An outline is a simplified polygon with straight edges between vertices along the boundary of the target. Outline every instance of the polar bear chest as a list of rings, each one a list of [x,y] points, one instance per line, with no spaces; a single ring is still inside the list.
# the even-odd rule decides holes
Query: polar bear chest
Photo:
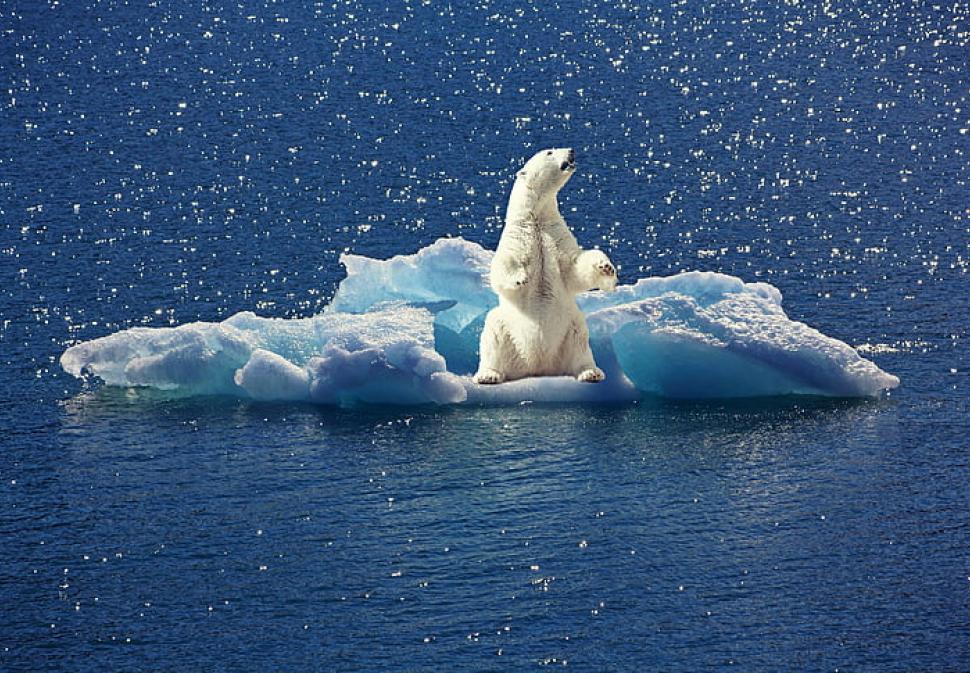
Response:
[[[523,306],[527,311],[537,316],[560,304],[563,298],[568,296],[565,290],[558,248],[552,236],[545,232],[535,230],[526,263],[528,283],[525,295],[528,306]]]

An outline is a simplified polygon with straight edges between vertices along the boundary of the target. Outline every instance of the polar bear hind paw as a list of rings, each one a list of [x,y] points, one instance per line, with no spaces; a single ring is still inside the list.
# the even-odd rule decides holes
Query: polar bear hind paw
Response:
[[[605,375],[603,371],[597,367],[592,367],[594,368],[587,369],[578,374],[576,378],[579,382],[596,383],[605,380]]]
[[[474,375],[473,379],[475,383],[483,385],[488,385],[502,383],[505,379],[504,375],[492,369],[483,369]]]

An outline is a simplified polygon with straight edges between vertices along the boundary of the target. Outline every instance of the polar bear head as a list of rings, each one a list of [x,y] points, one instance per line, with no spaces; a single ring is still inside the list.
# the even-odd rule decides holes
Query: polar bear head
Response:
[[[574,150],[570,148],[543,149],[531,157],[517,174],[517,182],[522,181],[540,197],[555,195],[569,179],[576,169]]]

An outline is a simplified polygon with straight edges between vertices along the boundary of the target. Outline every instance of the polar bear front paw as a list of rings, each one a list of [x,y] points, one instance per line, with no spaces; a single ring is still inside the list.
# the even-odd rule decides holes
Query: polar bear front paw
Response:
[[[616,271],[614,266],[607,260],[596,264],[596,268],[601,275],[611,278],[616,276]]]
[[[481,369],[473,378],[475,383],[483,385],[488,385],[501,383],[505,380],[505,376],[496,370],[490,369]]]
[[[597,249],[592,249],[582,253],[577,260],[575,268],[576,287],[582,291],[593,289],[612,291],[617,287],[617,270],[605,253]]]
[[[604,372],[597,367],[593,367],[582,372],[576,377],[578,381],[582,382],[593,383],[600,382],[606,379]]]
[[[596,280],[595,287],[605,291],[613,291],[617,283],[617,272],[615,267],[606,255],[599,251],[595,251],[599,253],[596,257],[593,265],[595,273],[599,276]]]

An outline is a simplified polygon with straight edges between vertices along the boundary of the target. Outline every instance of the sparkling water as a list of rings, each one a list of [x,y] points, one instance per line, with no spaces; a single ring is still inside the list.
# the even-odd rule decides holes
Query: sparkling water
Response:
[[[47,2],[14,0],[0,5],[0,376],[7,394],[0,401],[0,669],[14,671],[493,671],[553,666],[592,671],[961,670],[970,660],[970,462],[968,458],[970,201],[969,9],[956,3],[671,2],[322,2]],[[162,391],[105,387],[64,374],[57,360],[69,346],[126,329],[221,321],[241,311],[282,318],[310,318],[330,301],[343,275],[341,253],[387,259],[456,235],[494,249],[515,168],[546,146],[574,146],[580,167],[561,195],[562,210],[582,245],[608,251],[624,283],[691,270],[720,272],[780,289],[788,315],[848,344],[902,381],[889,397],[859,401],[788,397],[712,403],[641,399],[638,403],[344,409],[213,396],[174,398]]]

